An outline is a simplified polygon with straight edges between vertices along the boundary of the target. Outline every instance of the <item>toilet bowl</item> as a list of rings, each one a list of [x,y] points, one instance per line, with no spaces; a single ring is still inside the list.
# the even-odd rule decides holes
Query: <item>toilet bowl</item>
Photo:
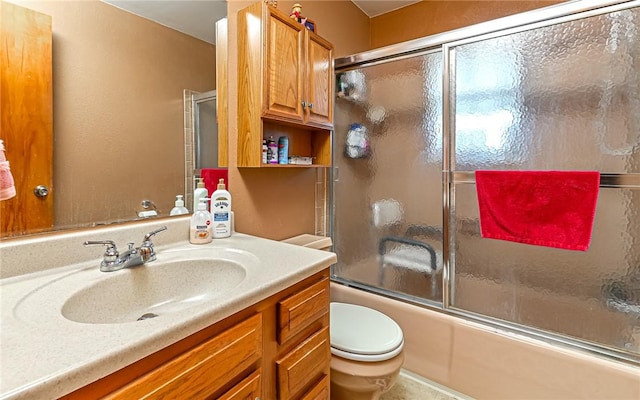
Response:
[[[332,302],[330,306],[331,376],[331,400],[377,400],[381,394],[389,390],[397,379],[404,360],[403,346],[404,342],[401,328],[395,321],[382,313],[367,307],[351,304]]]

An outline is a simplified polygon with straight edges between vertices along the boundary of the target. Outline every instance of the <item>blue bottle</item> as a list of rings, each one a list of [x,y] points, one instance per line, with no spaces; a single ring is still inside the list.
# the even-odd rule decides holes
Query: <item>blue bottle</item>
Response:
[[[284,136],[280,136],[278,140],[278,163],[281,164],[288,164],[288,137]]]

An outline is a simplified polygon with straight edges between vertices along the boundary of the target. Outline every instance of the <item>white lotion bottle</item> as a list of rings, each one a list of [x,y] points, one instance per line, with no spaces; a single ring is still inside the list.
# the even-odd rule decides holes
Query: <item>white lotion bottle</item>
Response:
[[[184,206],[184,202],[183,195],[176,195],[175,206],[170,212],[170,216],[181,215],[187,214],[189,213],[188,209]]]
[[[212,242],[213,237],[212,232],[212,221],[211,215],[207,210],[207,203],[208,198],[203,198],[198,205],[196,210],[192,216],[190,222],[189,242],[193,244],[204,244]]]
[[[198,206],[200,202],[200,199],[209,197],[208,196],[208,192],[206,188],[204,183],[203,178],[197,178],[197,183],[195,191],[194,189],[193,202],[193,212],[195,213],[197,210]],[[205,206],[206,208],[206,203]]]
[[[221,177],[217,186],[217,190],[212,194],[211,201],[211,206],[210,208],[213,220],[213,238],[225,238],[231,236],[231,207],[232,203],[231,194],[226,190],[224,181]]]

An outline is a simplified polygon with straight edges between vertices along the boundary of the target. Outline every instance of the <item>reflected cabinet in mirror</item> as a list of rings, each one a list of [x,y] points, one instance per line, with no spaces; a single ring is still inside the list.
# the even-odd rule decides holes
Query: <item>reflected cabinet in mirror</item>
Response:
[[[7,238],[34,233],[135,220],[144,209],[143,200],[161,216],[168,216],[177,195],[186,195],[189,187],[189,152],[193,153],[187,134],[185,95],[187,91],[205,93],[216,89],[216,46],[100,1],[37,1],[14,0],[1,2],[2,25],[1,102],[2,115],[0,136],[17,196],[0,201],[0,237]]]

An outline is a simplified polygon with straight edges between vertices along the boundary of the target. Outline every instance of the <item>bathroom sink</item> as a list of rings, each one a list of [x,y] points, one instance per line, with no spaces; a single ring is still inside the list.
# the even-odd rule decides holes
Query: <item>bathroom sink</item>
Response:
[[[208,307],[231,294],[235,288],[247,281],[247,277],[261,265],[260,259],[252,253],[238,249],[181,246],[158,252],[156,261],[111,272],[100,272],[98,260],[69,266],[43,276],[41,281],[22,296],[13,307],[13,315],[24,322],[38,326],[66,326],[63,321],[88,324],[101,324],[142,323],[147,319],[168,320],[162,316],[182,318]]]
[[[82,323],[103,324],[133,322],[180,312],[208,301],[226,293],[240,284],[246,276],[246,270],[236,262],[220,259],[203,259],[199,260],[181,260],[140,266],[111,273],[103,279],[73,293],[62,305],[61,313],[66,319]]]

